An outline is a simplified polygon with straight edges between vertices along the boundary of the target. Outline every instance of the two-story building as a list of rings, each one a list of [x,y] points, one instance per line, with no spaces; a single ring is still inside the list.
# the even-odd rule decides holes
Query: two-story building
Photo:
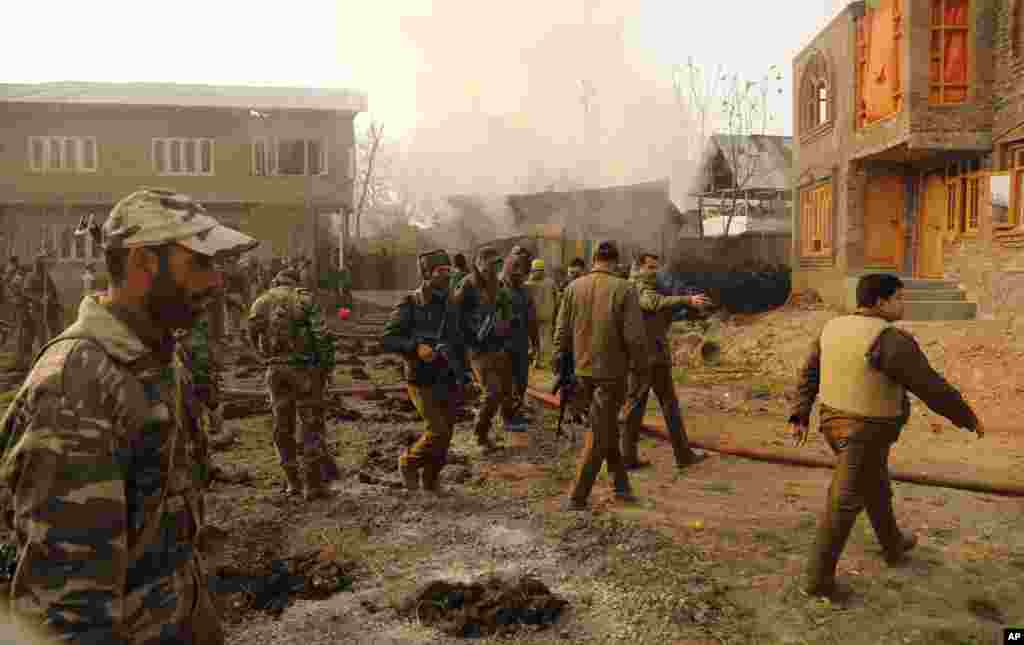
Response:
[[[255,253],[263,257],[297,254],[312,255],[314,241],[330,229],[326,222],[313,226],[327,214],[351,210],[355,170],[354,117],[368,108],[365,95],[348,90],[70,82],[29,85],[0,85],[0,257],[18,256],[22,263],[30,262],[44,245],[56,258],[54,278],[60,289],[76,296],[80,271],[87,261],[102,266],[102,253],[86,238],[72,235],[82,215],[92,213],[100,223],[118,199],[143,186],[166,187],[194,196],[218,219],[263,241]]]
[[[851,2],[793,61],[794,131],[794,288],[815,288],[828,303],[847,308],[854,306],[853,289],[859,274],[876,271],[893,272],[912,279],[910,318],[970,318],[976,315],[1004,317],[1024,313],[1024,0],[876,0]]]

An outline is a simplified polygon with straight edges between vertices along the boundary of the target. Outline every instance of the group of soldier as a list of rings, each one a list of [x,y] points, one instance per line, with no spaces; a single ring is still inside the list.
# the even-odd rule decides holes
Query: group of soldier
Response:
[[[14,617],[62,642],[217,645],[225,641],[206,583],[215,531],[207,522],[202,493],[210,481],[208,416],[219,406],[217,344],[211,342],[210,318],[226,289],[225,270],[259,242],[214,220],[195,200],[172,191],[142,189],[118,201],[103,225],[89,232],[105,251],[109,288],[83,297],[74,323],[45,342],[0,424],[0,519],[15,537],[18,564],[6,596]],[[483,454],[497,449],[491,426],[498,413],[513,446],[530,428],[524,401],[531,364],[538,364],[551,326],[551,365],[563,375],[572,366],[576,412],[586,412],[587,433],[565,510],[585,510],[599,470],[607,463],[616,499],[636,500],[627,471],[640,466],[636,435],[651,388],[662,406],[677,468],[686,469],[703,458],[690,448],[673,383],[667,331],[679,306],[702,308],[710,303],[704,296],[667,297],[656,290],[657,255],[640,255],[629,279],[622,278],[616,242],[597,243],[589,272],[574,260],[569,282],[550,296],[543,266],[518,247],[503,259],[493,246],[478,250],[470,267],[440,250],[419,256],[421,285],[398,303],[380,339],[384,350],[403,356],[409,396],[425,422],[425,432],[398,459],[404,486],[438,494],[457,412],[471,376],[483,394],[472,429]],[[983,435],[983,427],[959,393],[933,371],[912,337],[890,324],[902,315],[902,283],[894,276],[866,276],[858,287],[858,312],[831,320],[815,343],[802,376],[798,404],[790,420],[796,441],[805,442],[811,405],[822,398],[822,431],[839,462],[808,570],[807,592],[827,595],[835,590],[835,566],[857,514],[865,507],[889,560],[898,561],[917,541],[896,528],[886,467],[889,450],[909,416],[907,390],[959,425]],[[273,436],[289,494],[301,492],[309,500],[329,496],[338,472],[324,445],[324,396],[334,368],[335,348],[312,290],[303,286],[303,265],[282,267],[248,309],[248,339],[265,360],[274,418]],[[27,294],[46,293],[53,286],[42,270],[28,282]]]

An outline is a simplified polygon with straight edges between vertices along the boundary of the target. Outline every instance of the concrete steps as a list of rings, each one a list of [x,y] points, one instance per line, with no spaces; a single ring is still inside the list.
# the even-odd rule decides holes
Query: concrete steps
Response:
[[[905,307],[904,320],[913,321],[971,320],[977,318],[977,303],[968,301],[964,292],[952,281],[901,277],[904,283],[904,293]],[[856,285],[859,276],[850,276],[846,279],[847,305],[850,310],[854,309],[856,304]]]

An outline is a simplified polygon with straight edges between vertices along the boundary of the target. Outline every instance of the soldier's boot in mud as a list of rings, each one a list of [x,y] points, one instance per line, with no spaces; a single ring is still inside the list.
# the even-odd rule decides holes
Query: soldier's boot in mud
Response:
[[[440,468],[433,464],[426,464],[421,471],[421,480],[423,490],[434,495],[443,496],[448,492],[441,487],[440,480]]]
[[[324,482],[329,485],[341,479],[341,475],[336,462],[333,457],[327,455],[322,458],[320,466],[320,471]]]
[[[286,481],[285,495],[294,495],[301,494],[303,489],[302,481],[300,475],[298,466],[285,466],[284,469]]]
[[[893,566],[897,566],[904,563],[909,559],[907,555],[918,543],[918,537],[914,534],[909,534],[901,533],[899,543],[894,549],[887,549],[885,553],[885,558],[888,565]]]
[[[309,501],[329,497],[332,495],[332,491],[324,481],[321,468],[317,467],[309,467],[304,474],[304,485],[303,496],[305,501]]]
[[[677,461],[676,466],[676,470],[684,470],[690,467],[705,461],[708,457],[707,453],[702,451],[698,451],[690,449],[688,454],[684,455],[683,459]]]
[[[419,490],[420,486],[419,469],[407,463],[404,453],[398,460],[398,469],[404,485],[407,490],[412,491]]]

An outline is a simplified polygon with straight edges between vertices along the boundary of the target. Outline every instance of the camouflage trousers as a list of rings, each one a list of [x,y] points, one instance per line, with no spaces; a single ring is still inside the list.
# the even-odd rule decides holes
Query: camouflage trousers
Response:
[[[516,399],[517,387],[513,377],[512,357],[506,352],[471,353],[470,363],[476,380],[482,391],[483,400],[478,409],[474,429],[478,441],[489,440],[489,433],[494,417],[500,409],[503,420],[507,423],[512,420],[517,410]]]
[[[822,431],[837,460],[827,498],[827,505],[820,518],[815,542],[806,575],[808,584],[829,586],[834,580],[836,566],[858,516],[865,509],[880,544],[887,553],[899,554],[902,537],[897,525],[892,504],[892,490],[888,472],[889,454],[897,433],[885,431],[851,436],[862,423],[844,419],[830,419],[822,423]]]
[[[629,379],[629,394],[625,409],[625,424],[621,439],[621,455],[626,466],[637,464],[639,460],[638,449],[639,430],[641,426],[652,388],[660,404],[677,466],[684,466],[693,460],[694,454],[689,445],[678,399],[672,377],[672,368],[670,364],[653,365],[646,369],[638,369],[631,371]]]
[[[309,473],[321,468],[329,458],[325,441],[324,398],[326,382],[325,377],[319,370],[297,368],[284,365],[275,365],[268,368],[267,379],[273,415],[273,440],[282,467],[287,470],[299,465],[304,472]],[[296,416],[299,422],[299,443],[296,445]]]
[[[429,488],[432,483],[436,481],[447,460],[448,451],[451,440],[456,413],[459,403],[459,387],[453,383],[440,384],[424,386],[409,384],[407,388],[411,400],[424,421],[425,430],[414,444],[400,456],[400,465],[422,470],[425,486]]]
[[[618,418],[625,397],[626,379],[598,379],[580,376],[576,394],[579,400],[590,403],[590,425],[579,460],[577,474],[570,495],[572,501],[579,504],[586,503],[603,464],[607,463],[609,473],[612,477],[614,489],[617,494],[628,494],[632,493],[628,475],[620,457]]]

